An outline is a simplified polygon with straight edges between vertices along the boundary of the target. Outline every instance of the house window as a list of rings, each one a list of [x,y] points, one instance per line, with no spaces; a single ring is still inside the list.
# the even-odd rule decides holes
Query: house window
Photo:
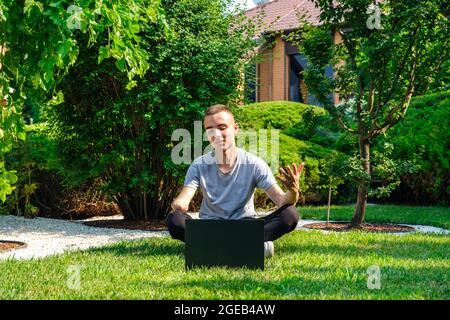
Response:
[[[256,71],[256,64],[251,64],[245,67],[245,93],[244,91],[246,102],[251,103],[257,102],[256,101],[256,76],[257,78]]]
[[[313,95],[309,93],[303,77],[303,72],[307,67],[307,61],[305,57],[300,54],[290,54],[289,57],[289,64],[290,68],[289,73],[289,101],[301,102],[306,104],[320,106],[320,104],[317,100]],[[332,66],[327,66],[324,71],[326,76],[333,78],[333,70]]]
[[[289,100],[292,101],[300,102],[304,103],[308,103],[308,95],[306,86],[304,82],[303,76],[303,72],[306,67],[306,59],[302,56],[298,54],[294,54],[289,56],[289,64],[290,68],[289,73]]]

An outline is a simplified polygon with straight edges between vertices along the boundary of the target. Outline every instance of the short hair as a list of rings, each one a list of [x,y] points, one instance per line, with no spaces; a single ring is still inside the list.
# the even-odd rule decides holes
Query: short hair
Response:
[[[208,116],[216,114],[220,112],[226,112],[230,114],[234,117],[233,113],[231,112],[230,108],[222,104],[215,104],[217,105],[213,105],[208,108],[205,113],[205,117]]]

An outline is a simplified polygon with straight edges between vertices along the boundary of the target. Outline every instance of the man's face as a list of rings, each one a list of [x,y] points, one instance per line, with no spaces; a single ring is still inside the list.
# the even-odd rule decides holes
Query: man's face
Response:
[[[213,145],[216,150],[220,150],[224,151],[227,150],[235,144],[234,140],[239,128],[238,124],[235,121],[233,115],[225,111],[223,111],[212,115],[206,116],[204,120],[204,124],[208,138],[208,141]]]

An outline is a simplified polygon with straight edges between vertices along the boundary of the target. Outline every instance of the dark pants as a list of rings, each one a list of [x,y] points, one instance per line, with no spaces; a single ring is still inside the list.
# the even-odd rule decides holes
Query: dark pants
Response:
[[[255,218],[264,220],[264,235],[265,241],[273,241],[290,232],[296,228],[299,219],[299,215],[297,210],[294,206],[286,204],[270,214],[261,218]],[[166,222],[171,238],[180,240],[184,242],[185,238],[185,221],[192,218],[191,216],[185,213],[174,211],[167,216]],[[246,219],[254,219],[252,218],[243,218]]]

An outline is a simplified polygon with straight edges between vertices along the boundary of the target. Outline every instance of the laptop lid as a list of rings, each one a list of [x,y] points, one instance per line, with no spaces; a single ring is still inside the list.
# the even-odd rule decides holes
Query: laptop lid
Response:
[[[255,219],[237,220],[217,220],[194,219],[186,221],[185,248],[185,265],[187,269],[202,266],[210,267],[214,266],[245,267],[252,269],[264,269],[264,221]]]

